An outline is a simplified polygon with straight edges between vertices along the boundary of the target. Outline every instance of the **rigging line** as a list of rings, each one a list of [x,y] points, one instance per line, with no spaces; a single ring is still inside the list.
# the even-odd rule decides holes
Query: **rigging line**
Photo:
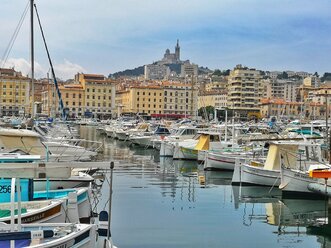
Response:
[[[16,27],[14,32],[8,44],[4,53],[1,61],[2,63],[1,67],[4,67],[11,51],[17,37],[22,25],[28,10],[29,2],[28,2],[22,14],[18,24]]]
[[[35,3],[34,5],[38,21],[38,22],[43,40],[50,66],[51,67],[51,71],[56,89],[59,100],[59,101],[61,112],[62,119],[64,120],[66,119],[66,115],[63,102],[62,99],[60,90],[58,86],[57,80],[55,74],[54,69],[50,56],[48,48],[46,42],[43,30],[40,19],[39,14]]]

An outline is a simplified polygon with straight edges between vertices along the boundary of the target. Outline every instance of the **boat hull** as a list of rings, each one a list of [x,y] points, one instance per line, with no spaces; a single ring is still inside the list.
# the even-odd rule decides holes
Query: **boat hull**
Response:
[[[314,197],[316,194],[309,190],[308,187],[309,184],[318,182],[316,181],[318,180],[310,177],[309,177],[308,173],[303,171],[290,169],[286,168],[282,168],[281,171],[281,183],[279,187],[282,191],[283,196],[287,196],[304,197]]]
[[[204,167],[204,169],[208,170],[209,169],[222,170],[226,170],[233,171],[234,169],[236,157],[230,156],[231,155],[220,154],[209,152],[206,155]]]
[[[277,187],[280,185],[280,171],[278,170],[267,170],[262,167],[253,166],[246,164],[242,164],[241,169],[241,183],[244,184],[251,185],[272,186]]]

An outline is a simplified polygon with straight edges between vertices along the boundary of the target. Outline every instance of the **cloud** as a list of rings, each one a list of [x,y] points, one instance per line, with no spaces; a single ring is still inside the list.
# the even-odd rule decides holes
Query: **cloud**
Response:
[[[64,80],[74,78],[74,75],[78,72],[85,72],[86,70],[81,66],[77,64],[75,64],[65,59],[63,63],[59,64],[55,64],[54,67],[56,77]],[[9,68],[13,68],[17,71],[22,72],[23,75],[30,76],[31,74],[31,63],[26,60],[27,59],[21,58],[9,58],[6,62],[4,67]],[[49,72],[49,68],[42,67],[38,62],[35,62],[35,78],[42,78],[46,77],[47,73]]]
[[[74,75],[78,73],[79,72],[86,72],[86,70],[81,66],[77,64],[72,63],[69,61],[65,59],[64,62],[65,63],[54,65],[54,68],[56,76],[60,78],[65,79],[74,78]]]
[[[30,76],[31,74],[31,63],[26,60],[27,59],[21,58],[9,58],[6,62],[3,67],[8,68],[13,68],[17,71],[22,72],[22,74],[26,76]],[[37,62],[34,63],[35,68],[34,73],[36,78],[45,75],[43,67]],[[1,64],[3,64],[2,62],[1,60]]]

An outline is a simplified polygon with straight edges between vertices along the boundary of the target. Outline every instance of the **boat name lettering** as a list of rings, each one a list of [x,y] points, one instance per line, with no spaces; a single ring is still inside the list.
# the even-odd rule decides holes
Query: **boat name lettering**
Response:
[[[312,213],[295,213],[294,215],[293,213],[293,218],[297,220],[302,220],[309,221],[309,219],[312,219],[317,218],[315,217],[317,216]]]
[[[308,178],[308,175],[300,173],[295,173],[294,175],[295,177],[304,178]]]
[[[41,219],[45,217],[45,213],[42,213],[38,214],[28,217],[22,219],[22,223],[29,223],[40,220]]]

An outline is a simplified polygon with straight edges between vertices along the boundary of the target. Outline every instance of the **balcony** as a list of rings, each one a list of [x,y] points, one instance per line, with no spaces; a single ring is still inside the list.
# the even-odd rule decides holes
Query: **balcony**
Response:
[[[239,86],[243,85],[242,84],[242,82],[240,81],[229,81],[228,84],[230,87]]]

